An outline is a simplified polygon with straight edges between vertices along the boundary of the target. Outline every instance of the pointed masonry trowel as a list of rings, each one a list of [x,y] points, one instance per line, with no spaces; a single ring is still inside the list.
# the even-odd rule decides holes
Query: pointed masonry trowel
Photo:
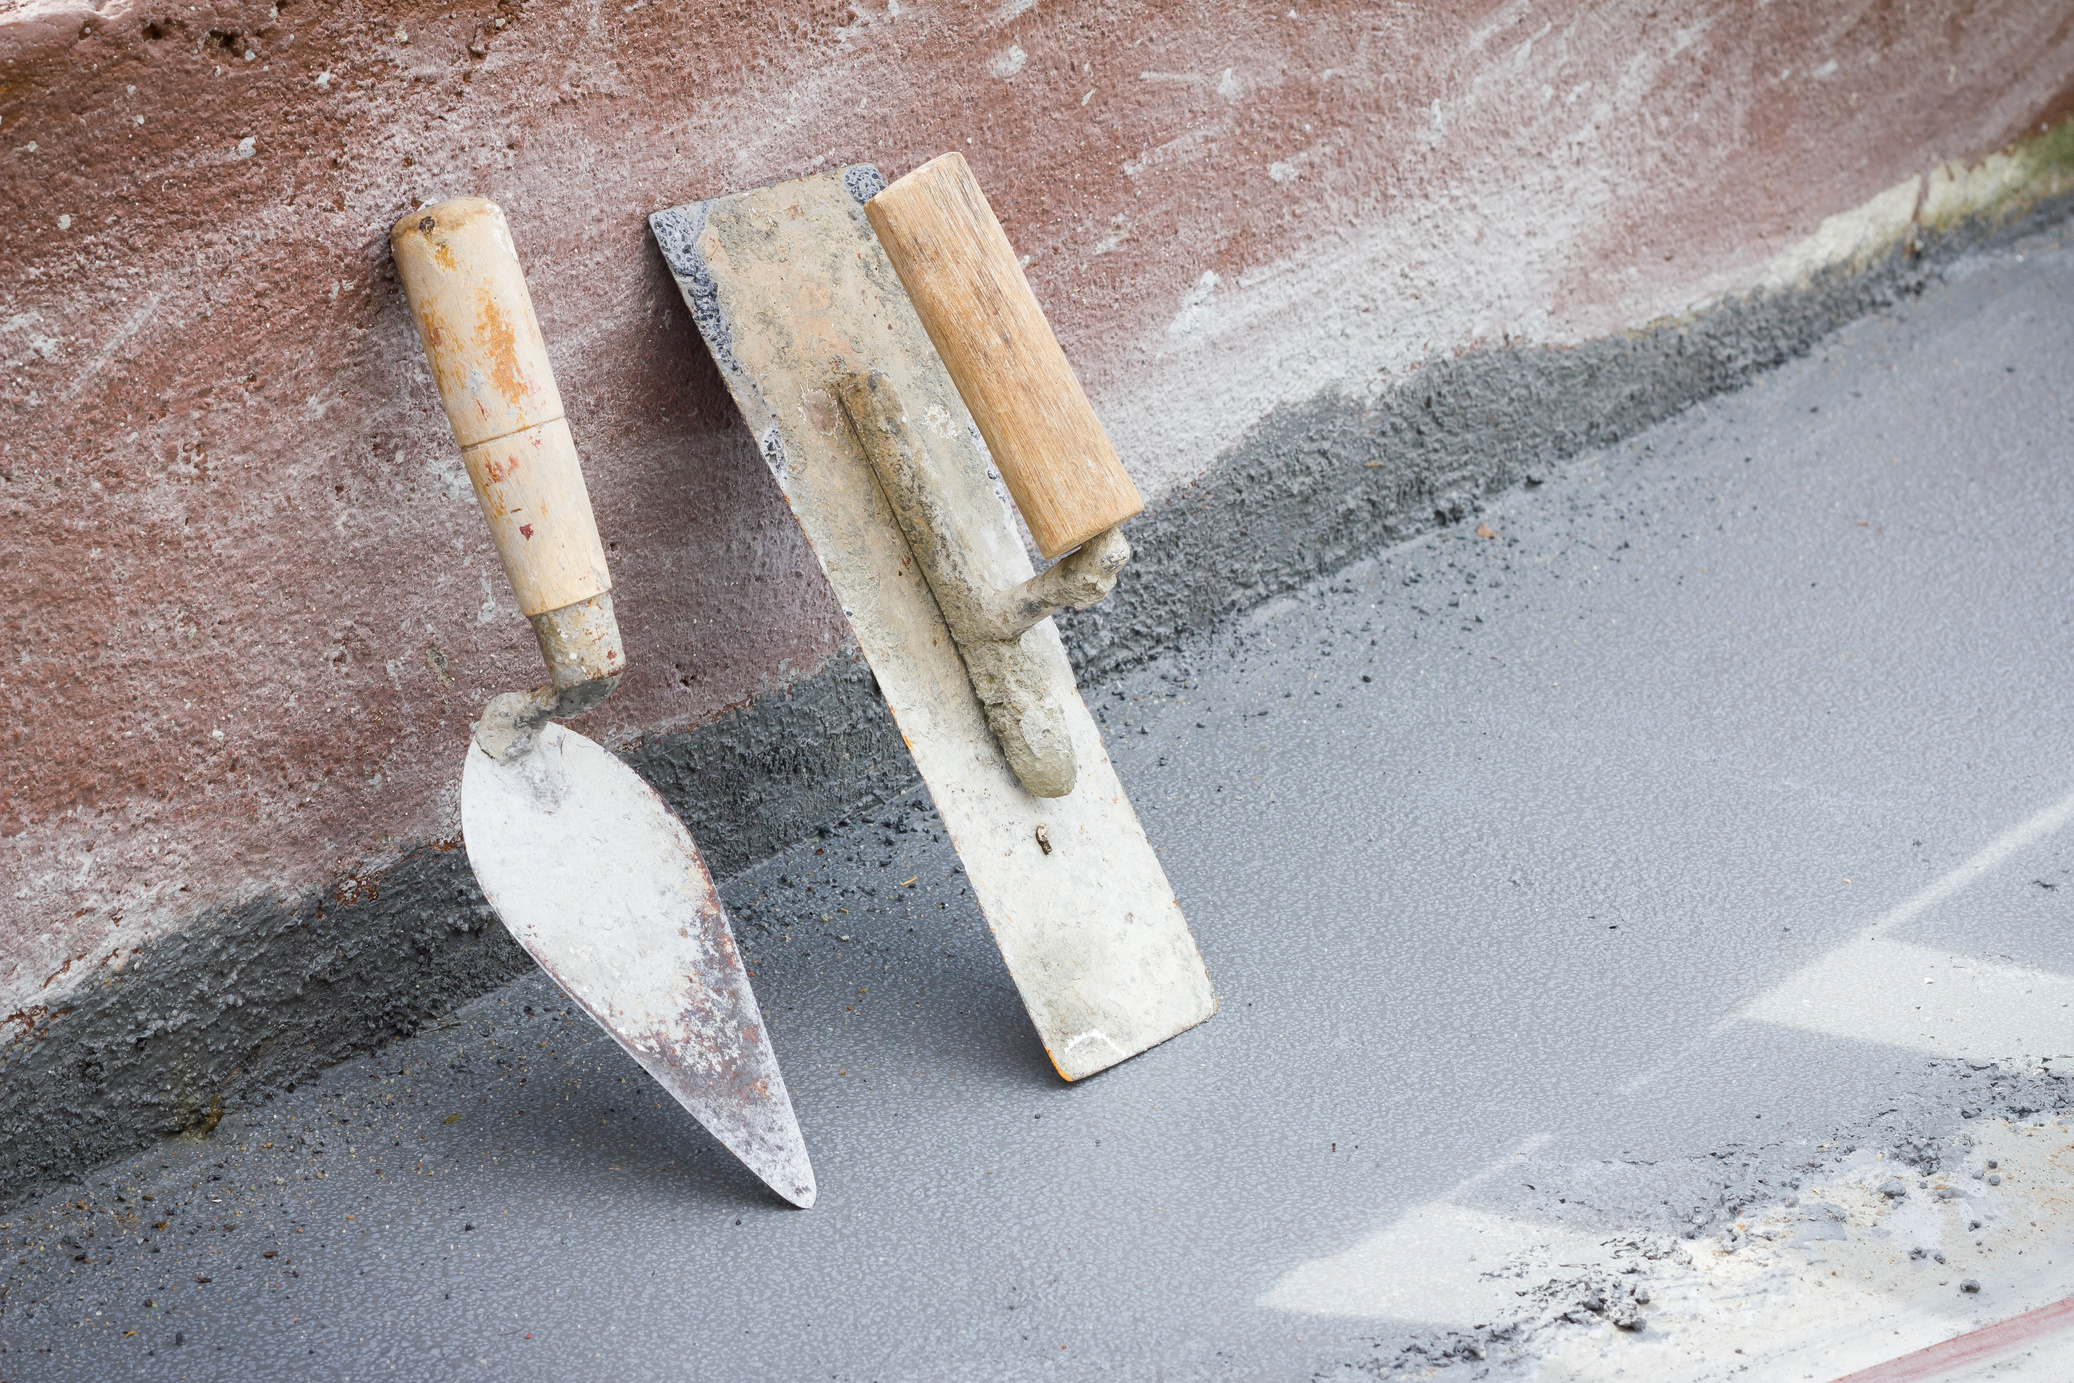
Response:
[[[407,214],[390,232],[395,264],[465,464],[521,609],[532,622],[552,679],[547,687],[493,697],[475,726],[462,778],[462,823],[468,855],[480,885],[507,928],[560,987],[715,1136],[784,1199],[804,1208],[817,1192],[798,1123],[729,924],[696,844],[654,790],[609,752],[550,720],[582,714],[605,700],[625,669],[607,566],[559,394],[503,212],[483,198],[457,198]]]

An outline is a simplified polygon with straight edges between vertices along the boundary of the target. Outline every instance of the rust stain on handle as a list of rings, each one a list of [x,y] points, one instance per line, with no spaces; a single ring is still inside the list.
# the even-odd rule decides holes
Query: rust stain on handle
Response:
[[[577,456],[528,292],[501,208],[481,198],[458,198],[414,213],[399,220],[390,235],[397,268],[453,430],[522,613],[532,618],[598,597],[611,589],[609,572]],[[467,333],[455,329],[457,321],[474,324]]]

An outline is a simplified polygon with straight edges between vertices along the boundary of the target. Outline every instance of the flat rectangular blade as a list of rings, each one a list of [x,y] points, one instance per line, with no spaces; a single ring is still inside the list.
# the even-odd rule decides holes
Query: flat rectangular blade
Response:
[[[1079,765],[1079,783],[1067,797],[1040,799],[1022,789],[996,745],[955,644],[833,390],[837,377],[874,368],[890,375],[912,418],[972,448],[972,464],[997,482],[968,488],[978,497],[956,523],[1004,587],[1034,573],[974,423],[860,208],[881,183],[875,170],[857,167],[656,213],[650,223],[698,327],[843,607],[930,792],[1046,1051],[1062,1078],[1073,1080],[1100,1071],[1207,1019],[1217,1001],[1173,891],[1118,780],[1050,620],[1025,637],[1040,649],[1044,675],[1065,712]]]

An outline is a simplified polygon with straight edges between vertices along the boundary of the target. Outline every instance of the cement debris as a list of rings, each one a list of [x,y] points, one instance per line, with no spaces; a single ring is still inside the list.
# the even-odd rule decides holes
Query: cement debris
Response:
[[[1540,1383],[1591,1383],[1621,1379],[1703,1383],[1749,1374],[1820,1383],[2074,1295],[2074,1093],[2074,1082],[2041,1062],[2022,1069],[1996,1068],[1988,1084],[1996,1111],[1943,1136],[1894,1139],[1889,1129],[1863,1128],[1867,1143],[1750,1149],[1719,1160],[1743,1162],[1718,1195],[1691,1207],[1666,1233],[1593,1238],[1457,1204],[1420,1208],[1456,1242],[1518,1240],[1525,1245],[1495,1258],[1428,1256],[1419,1290],[1446,1298],[1449,1311],[1481,1295],[1489,1318],[1468,1328],[1379,1341],[1373,1357],[1346,1363],[1320,1377],[1533,1379]],[[1543,1185],[1588,1190],[1602,1203],[1623,1179],[1632,1205],[1646,1177],[1631,1168],[1598,1166],[1538,1171]]]

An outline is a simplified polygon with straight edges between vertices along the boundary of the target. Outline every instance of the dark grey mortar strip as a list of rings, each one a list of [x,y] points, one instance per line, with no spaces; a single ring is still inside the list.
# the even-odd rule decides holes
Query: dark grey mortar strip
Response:
[[[1846,322],[1918,291],[1960,253],[2001,244],[2067,215],[2074,198],[2061,198],[2003,226],[1967,228],[1855,270],[1835,269],[1796,289],[1726,301],[1695,318],[1559,349],[1491,349],[1431,364],[1382,397],[1364,402],[1333,392],[1273,410],[1227,450],[1201,479],[1158,500],[1128,530],[1136,556],[1111,600],[1062,624],[1084,683],[1096,684],[1166,653],[1268,599],[1421,532],[1471,515],[1482,500],[1590,449],[1606,447],[1804,352]],[[496,923],[458,846],[426,843],[377,876],[300,896],[207,909],[10,1036],[0,1055],[0,1206],[12,1205],[164,1135],[212,1127],[224,1108],[254,1104],[326,1067],[379,1046],[531,969],[531,961]],[[854,648],[799,682],[709,726],[651,736],[620,751],[691,827],[716,875],[726,878],[829,822],[899,796],[919,780]]]

